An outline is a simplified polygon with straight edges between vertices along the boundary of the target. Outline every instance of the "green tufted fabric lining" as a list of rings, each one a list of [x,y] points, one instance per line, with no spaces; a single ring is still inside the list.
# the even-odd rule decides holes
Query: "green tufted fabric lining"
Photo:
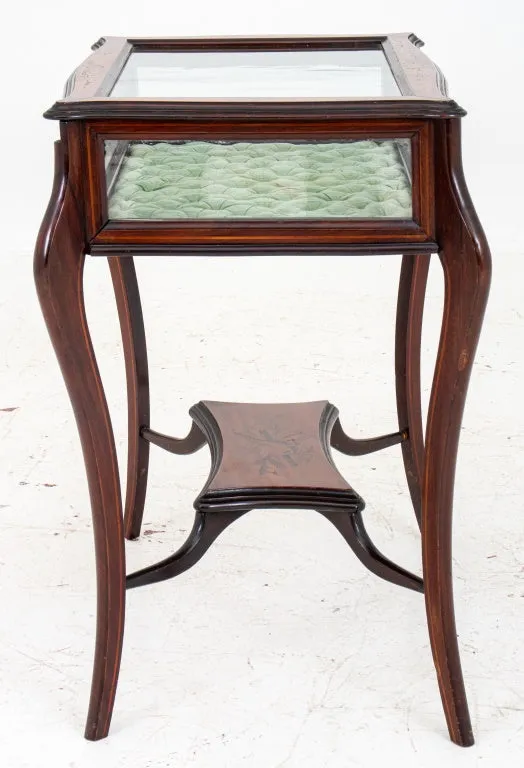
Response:
[[[411,187],[394,140],[328,143],[208,142],[193,141],[183,142],[131,143],[109,199],[109,216],[114,219],[247,218],[321,218],[338,217],[381,218],[412,218]]]

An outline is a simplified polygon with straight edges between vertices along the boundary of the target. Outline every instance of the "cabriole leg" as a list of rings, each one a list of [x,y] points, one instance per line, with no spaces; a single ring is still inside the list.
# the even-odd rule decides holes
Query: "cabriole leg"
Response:
[[[65,381],[77,421],[85,462],[91,502],[95,543],[97,578],[97,622],[95,654],[90,702],[85,734],[87,740],[103,739],[108,733],[118,681],[124,626],[125,588],[125,559],[119,475],[112,426],[86,320],[83,291],[83,276],[85,244],[82,218],[73,188],[77,188],[69,162],[71,147],[77,146],[75,129],[71,128],[68,133],[71,144],[69,148],[58,141],[55,148],[55,178],[51,199],[41,227],[35,251],[34,270],[37,291],[46,323]],[[80,162],[75,164],[75,175],[80,173]]]
[[[436,166],[437,233],[445,280],[445,296],[442,329],[430,402],[426,435],[426,455],[422,502],[422,534],[425,595],[430,638],[444,710],[451,739],[458,745],[469,746],[474,741],[462,674],[455,624],[452,582],[452,515],[454,480],[460,429],[466,394],[490,285],[491,261],[488,247],[468,194],[462,172],[460,152],[460,124],[457,118],[441,122],[436,131]]]

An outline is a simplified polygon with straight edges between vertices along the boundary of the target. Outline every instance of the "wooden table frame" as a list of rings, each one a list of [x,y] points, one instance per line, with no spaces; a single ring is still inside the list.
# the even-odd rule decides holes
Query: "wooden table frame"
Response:
[[[441,72],[419,51],[421,42],[413,35],[339,38],[242,38],[166,40],[103,38],[94,46],[94,54],[70,77],[64,97],[45,116],[60,120],[61,139],[55,147],[55,176],[51,198],[37,239],[34,266],[38,296],[74,409],[83,449],[91,499],[97,566],[98,602],[95,658],[86,739],[101,739],[108,733],[116,691],[122,645],[126,583],[124,539],[139,536],[146,492],[149,448],[143,429],[149,429],[149,393],[146,342],[133,254],[330,253],[357,254],[402,253],[396,329],[396,383],[399,430],[409,438],[402,441],[403,459],[411,498],[421,529],[424,590],[432,651],[450,737],[457,745],[471,746],[473,738],[461,668],[454,616],[451,555],[453,488],[459,436],[466,393],[489,290],[491,267],[490,251],[466,187],[461,164],[460,119],[465,112],[448,98]],[[185,222],[109,222],[102,181],[100,143],[104,137],[236,137],[266,139],[289,137],[409,136],[414,138],[413,221],[371,220]],[[402,95],[396,99],[255,101],[112,99],[108,95],[131,50],[291,50],[303,47],[323,49],[380,47],[385,52]],[[127,483],[124,515],[112,425],[86,319],[83,288],[85,254],[108,256],[121,326],[127,378],[129,435]],[[438,253],[445,276],[445,300],[441,334],[424,438],[420,397],[420,339],[426,282],[431,253]]]

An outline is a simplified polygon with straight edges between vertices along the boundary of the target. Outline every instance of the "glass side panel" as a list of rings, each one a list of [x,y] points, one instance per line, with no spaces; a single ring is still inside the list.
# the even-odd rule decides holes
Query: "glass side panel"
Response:
[[[393,218],[408,219],[412,217],[411,166],[411,148],[410,139],[394,139],[317,142],[250,142],[200,141],[154,142],[132,141],[106,142],[106,169],[109,217],[114,219],[258,219],[315,218]]]
[[[292,51],[172,52],[139,52],[131,54],[111,93],[112,97],[206,98],[331,98],[385,97],[398,96],[400,92],[382,50],[296,50]]]

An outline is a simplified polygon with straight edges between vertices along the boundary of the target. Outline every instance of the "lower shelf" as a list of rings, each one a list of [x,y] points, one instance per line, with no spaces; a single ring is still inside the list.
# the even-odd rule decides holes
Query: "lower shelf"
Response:
[[[176,454],[189,454],[206,444],[210,447],[212,465],[208,480],[195,501],[196,519],[189,538],[178,551],[161,562],[127,576],[127,587],[132,588],[172,578],[196,564],[222,532],[239,517],[254,509],[279,509],[284,508],[315,509],[336,527],[360,560],[368,569],[383,579],[419,592],[423,591],[423,581],[389,560],[376,548],[366,532],[362,515],[366,503],[341,475],[332,459],[330,445],[349,455],[360,455],[381,449],[408,439],[406,431],[368,440],[353,440],[342,431],[336,407],[326,401],[286,404],[251,404],[202,401],[189,410],[194,423],[186,439],[173,438],[143,427],[141,434],[143,438]]]

